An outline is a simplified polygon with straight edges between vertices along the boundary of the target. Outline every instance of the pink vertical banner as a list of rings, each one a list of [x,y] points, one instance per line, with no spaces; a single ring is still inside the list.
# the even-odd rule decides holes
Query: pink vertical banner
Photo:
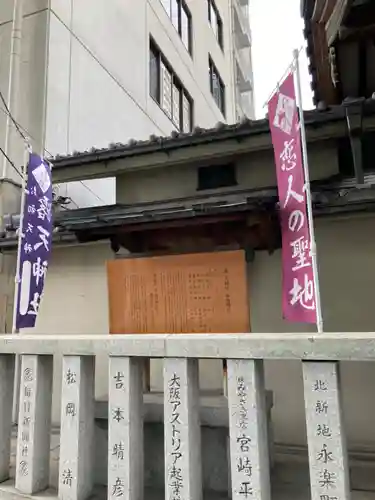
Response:
[[[291,71],[268,102],[269,121],[275,159],[279,199],[282,236],[282,307],[284,319],[292,322],[311,323],[316,323],[316,308],[310,238],[309,231],[301,144],[300,127],[294,82],[293,72]]]

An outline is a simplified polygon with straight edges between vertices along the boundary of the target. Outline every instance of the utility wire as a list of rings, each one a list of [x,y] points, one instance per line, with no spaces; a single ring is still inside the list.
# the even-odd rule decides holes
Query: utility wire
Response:
[[[4,106],[7,111],[7,115],[10,117],[16,128],[19,133],[26,143],[28,144],[27,138],[24,135],[21,131],[18,125],[12,116],[7,105],[1,90],[0,91],[0,98]],[[18,174],[21,178],[22,180],[23,176],[23,175],[15,165],[14,163],[2,148],[0,146],[0,151],[12,167]]]
[[[157,123],[147,112],[140,104],[134,96],[127,89],[117,76],[113,74],[95,53],[67,24],[54,12],[52,13],[55,17],[68,32],[85,50],[91,57],[121,90],[133,103],[141,112],[149,118],[149,119],[156,127],[161,133],[164,133]]]
[[[25,142],[28,144],[29,142],[27,138],[22,132],[20,129],[19,125],[12,115],[8,107],[4,97],[0,89],[0,98],[4,106],[8,116],[9,116],[16,128],[18,132]]]
[[[23,176],[20,171],[15,165],[14,163],[0,146],[0,151],[12,167],[18,174],[22,179]]]
[[[4,105],[5,105],[6,109],[0,107],[0,110],[6,115],[10,117],[20,135],[24,139],[27,144],[28,142],[26,135],[31,139],[35,140],[33,136],[30,134],[26,128],[16,121],[9,111],[9,109],[3,99],[3,97],[0,90],[0,98]],[[83,181],[79,181],[80,184],[90,192],[101,202],[105,204],[105,201],[96,193],[88,186]],[[20,176],[22,177],[22,175],[16,168],[13,162],[6,155],[4,151],[0,150]],[[48,154],[49,157],[52,158],[55,156],[45,148],[43,148],[43,151]],[[73,203],[78,207],[77,203],[72,200]],[[22,134],[21,128],[24,132]]]

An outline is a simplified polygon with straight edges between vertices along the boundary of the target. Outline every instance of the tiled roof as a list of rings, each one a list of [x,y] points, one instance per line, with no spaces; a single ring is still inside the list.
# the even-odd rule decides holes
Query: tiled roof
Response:
[[[261,189],[234,191],[226,193],[220,193],[209,198],[202,196],[196,196],[188,198],[175,199],[168,201],[127,205],[121,204],[63,211],[55,215],[55,227],[54,240],[58,243],[77,241],[75,234],[119,226],[126,226],[164,221],[173,221],[190,218],[226,215],[233,213],[258,212],[276,213],[278,205],[278,200],[276,186]],[[375,211],[375,171],[365,174],[365,185],[359,190],[355,178],[342,178],[339,174],[327,179],[312,182],[312,198],[315,216],[331,215],[335,213],[346,213]],[[16,233],[19,225],[19,215],[8,215],[3,218],[7,229],[0,237],[0,248],[15,248],[18,240]]]
[[[145,140],[139,140],[131,139],[125,143],[113,143],[105,148],[96,148],[94,147],[89,150],[80,152],[75,151],[70,155],[63,156],[59,155],[52,160],[54,168],[70,166],[75,166],[80,164],[119,158],[161,151],[166,151],[174,149],[225,140],[235,139],[239,140],[246,137],[269,133],[269,129],[268,118],[258,120],[254,120],[245,119],[239,123],[228,125],[220,122],[213,128],[205,129],[197,127],[190,133],[183,133],[174,131],[168,136],[163,137],[153,135]],[[341,105],[329,108],[321,109],[316,109],[304,112],[305,122],[307,127],[316,127],[322,124],[332,121],[338,121],[344,119],[345,115],[345,110]]]

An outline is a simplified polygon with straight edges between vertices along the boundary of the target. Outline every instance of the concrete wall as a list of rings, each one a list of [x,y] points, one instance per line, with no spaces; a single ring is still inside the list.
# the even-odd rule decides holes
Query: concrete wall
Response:
[[[45,69],[47,41],[48,0],[30,0],[25,2],[20,77],[21,84],[17,108],[12,110],[16,120],[28,131],[29,138],[35,150],[40,150],[43,139],[43,135],[45,83],[46,77]],[[10,58],[13,10],[13,0],[1,0],[0,5],[0,89],[7,103],[8,99]],[[17,135],[16,140],[12,145],[11,156],[14,163],[18,166],[23,165],[23,139]],[[6,117],[2,102],[0,108],[0,145],[4,148],[5,141]],[[19,176],[8,167],[7,176],[12,177],[19,182]],[[3,159],[1,157],[0,164],[2,165]]]
[[[108,305],[105,261],[112,258],[113,254],[108,244],[96,244],[94,245],[72,246],[64,248],[53,247],[49,272],[37,327],[29,332],[26,328],[22,333],[65,334],[73,334],[108,333]],[[62,361],[61,356],[57,352],[54,361],[53,418],[54,423],[60,420],[60,402]],[[100,398],[107,394],[107,360],[102,358],[97,363],[96,386],[96,397]]]
[[[375,268],[373,264],[375,249],[374,217],[373,218],[319,219],[316,224],[324,320],[326,331],[372,331],[375,323],[375,310],[373,306],[373,290],[375,286]],[[96,245],[54,249],[52,263],[48,273],[47,284],[36,332],[45,334],[65,332],[69,334],[86,333],[108,333],[108,312],[105,261],[113,256],[108,245]],[[305,331],[306,326],[290,324],[282,320],[281,307],[281,270],[280,251],[271,256],[264,252],[256,254],[255,261],[249,265],[249,289],[252,332],[270,332]],[[302,444],[306,442],[301,367],[297,362],[273,362],[266,362],[266,374],[267,388],[274,391],[275,403],[273,415],[276,441],[292,444]],[[345,417],[350,447],[375,447],[375,433],[373,422],[375,411],[372,382],[375,376],[374,363],[343,363],[343,388]],[[203,361],[201,365],[201,386],[207,388],[220,387],[222,382],[220,363],[215,361]],[[97,397],[105,399],[107,392],[107,364],[102,358],[97,365]],[[154,361],[152,373],[152,385],[154,389],[162,389],[161,363]],[[54,395],[55,403],[54,418],[58,420],[59,384],[57,380]]]
[[[20,94],[20,114],[17,118],[35,140],[38,150],[45,139],[45,148],[52,154],[65,154],[97,147],[106,147],[111,143],[126,142],[132,139],[147,139],[151,134],[169,135],[176,127],[149,95],[149,35],[153,36],[176,73],[192,97],[195,105],[194,124],[208,128],[220,121],[235,121],[232,49],[231,7],[229,0],[216,0],[224,25],[224,53],[220,48],[208,21],[206,2],[186,0],[193,19],[193,59],[188,53],[159,0],[79,0],[25,0],[25,27],[23,35],[23,51],[22,90]],[[73,205],[86,206],[115,203],[115,179],[101,179],[60,185],[57,191],[59,195],[72,197]],[[2,0],[0,7],[0,89],[6,94],[8,87],[11,24],[14,0]],[[223,117],[210,92],[208,73],[208,57],[210,53],[226,85],[227,115]],[[3,141],[4,116],[0,116],[0,145]]]
[[[197,194],[197,175],[196,170],[193,166],[183,167],[162,168],[145,171],[132,171],[117,178],[117,203],[133,203],[155,201],[159,201],[187,196],[193,196]],[[253,189],[263,187],[268,187],[276,185],[276,173],[273,167],[274,162],[272,151],[254,154],[239,160],[236,167],[238,185],[236,189]],[[338,173],[338,159],[335,145],[328,144],[323,149],[322,144],[309,148],[309,163],[311,180],[327,177]],[[219,193],[220,189],[214,189],[212,193]],[[227,192],[228,188],[221,189]],[[208,194],[209,190],[203,193]]]

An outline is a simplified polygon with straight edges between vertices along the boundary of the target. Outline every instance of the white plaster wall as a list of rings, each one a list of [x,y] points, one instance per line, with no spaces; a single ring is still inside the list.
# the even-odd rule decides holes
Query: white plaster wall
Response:
[[[337,332],[354,331],[373,331],[375,323],[375,310],[373,306],[373,291],[375,284],[375,268],[373,259],[375,248],[374,217],[335,220],[317,220],[316,230],[321,295],[325,330]],[[267,253],[257,253],[255,263],[249,267],[249,278],[252,330],[258,332],[315,331],[305,325],[290,324],[282,320],[280,287],[281,279],[281,264],[280,251],[270,257]],[[301,363],[273,361],[266,363],[266,376],[267,386],[275,392],[274,422],[277,442],[301,444],[306,442],[305,431]],[[375,363],[346,362],[342,364],[342,381],[344,405],[344,415],[350,446],[375,447],[375,432],[373,424],[373,417],[375,410],[372,382],[375,376]]]
[[[231,123],[234,119],[233,73],[231,63],[231,32],[228,17],[230,13],[229,2],[224,0],[218,2],[225,25],[225,43],[228,50],[223,53],[214,37],[207,18],[206,2],[187,1],[193,17],[194,47],[194,59],[188,53],[159,0],[95,0],[94,7],[92,0],[51,0],[51,13],[49,43],[47,122],[46,148],[53,154],[62,154],[85,150],[94,147],[107,147],[110,143],[127,142],[131,139],[146,139],[152,134],[168,136],[175,127],[163,111],[149,96],[148,66],[149,35],[152,35],[193,99],[195,106],[195,125],[210,127],[224,120],[210,93],[208,74],[208,52],[210,52],[227,86],[227,120]],[[115,179],[102,179],[60,185],[59,196],[70,196],[77,205],[84,206],[115,203]]]
[[[221,121],[227,121],[232,124],[235,120],[233,78],[232,53],[231,12],[229,0],[220,0],[216,2],[223,20],[224,51],[221,50],[207,17],[207,1],[186,0],[193,19],[193,59],[180,41],[179,35],[170,21],[160,0],[148,0],[147,21],[151,35],[155,38],[160,48],[191,95],[195,104],[195,124],[204,127],[210,127]],[[210,92],[208,73],[208,59],[209,53],[213,59],[226,87],[227,109],[226,118],[224,118],[217,106]],[[148,97],[150,108],[157,112],[158,106]]]
[[[374,216],[366,218],[321,219],[316,222],[318,252],[325,330],[330,331],[373,331],[375,320],[375,309],[373,305],[373,292],[375,285],[375,270],[374,261],[375,249]],[[71,333],[108,333],[108,311],[105,261],[113,257],[107,244],[97,244],[92,246],[84,246],[54,249],[53,258],[48,274],[46,289],[35,333]],[[267,388],[274,391],[275,403],[273,413],[276,441],[289,444],[302,444],[306,442],[301,367],[299,362],[266,361],[266,376]],[[249,288],[252,332],[278,332],[306,330],[306,326],[289,324],[281,319],[281,270],[280,251],[272,255],[257,253],[254,263],[249,264]],[[342,363],[342,379],[344,403],[344,412],[350,447],[375,447],[375,431],[372,417],[375,413],[375,399],[373,395],[373,381],[375,377],[375,363]],[[220,363],[216,361],[202,361],[201,366],[201,386],[207,388],[220,387],[222,382]],[[96,394],[99,399],[107,396],[107,361],[102,358],[97,362]],[[57,375],[54,393],[54,421],[59,419],[60,360],[57,355]],[[154,389],[162,389],[161,363],[154,361],[152,368],[152,385]]]
[[[45,94],[45,70],[47,39],[47,21],[48,17],[47,0],[30,0],[25,3],[21,59],[21,67],[19,99],[17,109],[13,109],[14,118],[28,131],[29,139],[35,150],[40,150],[43,138],[44,98]],[[1,0],[0,5],[0,89],[7,102],[8,99],[9,75],[13,9],[13,0]],[[23,141],[22,137],[17,137],[10,154],[14,163],[19,166],[23,164]],[[5,139],[6,116],[3,111],[4,105],[0,105],[0,145],[4,147]],[[12,177],[14,172],[10,168],[6,175]],[[15,179],[19,180],[16,173]]]
[[[36,149],[40,149],[44,140],[47,151],[54,155],[86,150],[92,147],[106,147],[111,143],[126,142],[130,139],[147,139],[151,134],[168,135],[176,128],[149,95],[148,69],[149,65],[149,34],[153,36],[193,99],[195,107],[194,120],[195,125],[210,127],[225,120],[215,103],[209,89],[208,66],[208,54],[210,53],[226,85],[227,121],[234,122],[234,104],[231,17],[230,1],[216,0],[224,23],[224,53],[220,48],[208,21],[206,3],[194,0],[186,0],[193,18],[193,59],[188,53],[159,0],[79,0],[50,0],[50,12],[48,0],[26,0],[25,5],[25,28],[23,34],[23,53],[22,88],[20,92],[20,114],[17,118],[35,140]],[[58,195],[71,197],[77,206],[115,203],[115,179],[101,179],[60,185]],[[0,7],[0,88],[5,95],[8,90],[10,39],[14,0],[2,0]],[[4,115],[0,112],[0,145],[4,140]],[[45,103],[46,107],[46,126],[44,131]],[[47,92],[43,86],[47,80]]]
[[[22,331],[23,334],[31,333],[52,334],[108,334],[108,310],[106,269],[105,262],[113,256],[109,244],[101,244],[63,247],[53,246],[52,256],[39,316],[36,329]],[[54,364],[53,411],[53,422],[59,422],[60,416],[61,375],[62,365],[61,353],[55,352]],[[97,360],[96,389],[96,397],[101,398],[107,394],[107,360],[100,356]]]

